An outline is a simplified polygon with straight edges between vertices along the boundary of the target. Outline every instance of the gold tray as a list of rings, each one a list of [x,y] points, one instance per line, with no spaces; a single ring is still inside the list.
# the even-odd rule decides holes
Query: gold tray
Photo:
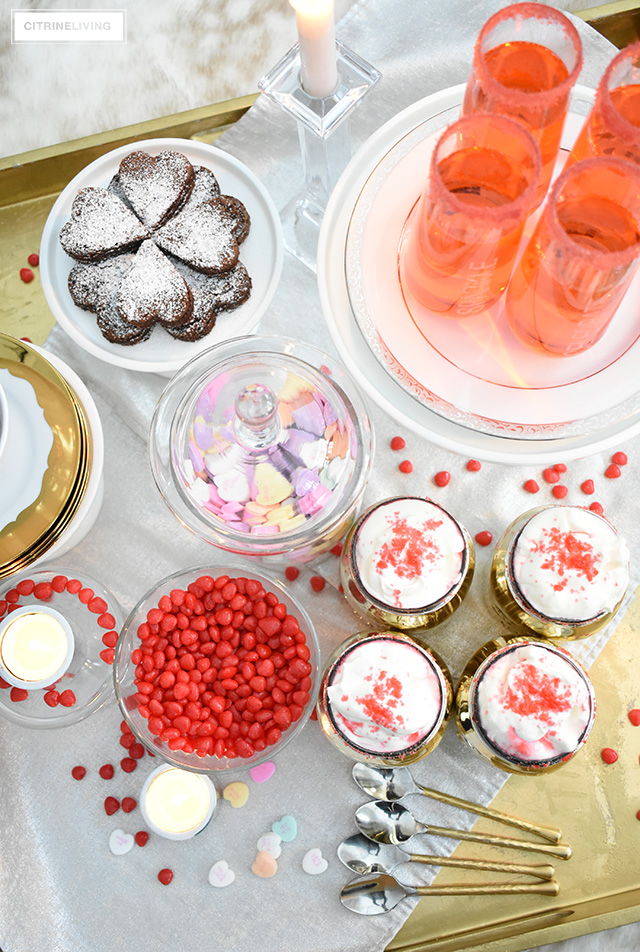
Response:
[[[538,778],[511,776],[492,804],[497,809],[561,827],[574,852],[572,860],[556,865],[561,892],[557,900],[521,896],[512,907],[505,899],[486,897],[460,900],[432,897],[422,900],[388,947],[388,952],[512,952],[640,920],[640,869],[637,863],[637,839],[640,828],[635,815],[640,806],[640,728],[633,728],[627,720],[627,709],[640,703],[630,676],[636,665],[635,643],[640,626],[640,602],[637,598],[590,673],[598,694],[598,716],[587,747],[560,771]],[[50,209],[61,190],[87,163],[118,146],[152,137],[183,137],[211,143],[246,112],[257,97],[251,95],[0,160],[0,295],[3,302],[2,331],[16,337],[28,337],[36,344],[43,343],[54,323],[37,277],[29,285],[19,279],[19,269],[27,266],[28,255],[39,250],[41,233]],[[639,0],[622,0],[578,13],[619,48],[640,38]],[[442,870],[436,882],[474,882],[473,872]],[[603,746],[614,747],[620,755],[618,763],[606,768],[599,757]],[[460,855],[486,855],[468,843],[459,849]],[[478,828],[504,833],[504,829],[479,819]],[[592,818],[587,828],[583,817]]]

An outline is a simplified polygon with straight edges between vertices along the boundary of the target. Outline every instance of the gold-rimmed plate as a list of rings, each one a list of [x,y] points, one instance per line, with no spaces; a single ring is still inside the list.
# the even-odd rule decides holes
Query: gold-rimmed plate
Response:
[[[44,357],[24,342],[0,333],[0,380],[8,403],[8,433],[0,464],[0,577],[4,577],[43,554],[59,537],[75,514],[85,492],[91,465],[91,438],[84,412],[61,374]]]

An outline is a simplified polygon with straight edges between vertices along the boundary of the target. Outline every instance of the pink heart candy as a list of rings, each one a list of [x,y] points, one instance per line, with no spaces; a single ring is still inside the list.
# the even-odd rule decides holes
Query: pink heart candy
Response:
[[[254,782],[259,783],[265,782],[271,778],[275,771],[275,764],[270,761],[265,762],[250,769],[250,775]]]

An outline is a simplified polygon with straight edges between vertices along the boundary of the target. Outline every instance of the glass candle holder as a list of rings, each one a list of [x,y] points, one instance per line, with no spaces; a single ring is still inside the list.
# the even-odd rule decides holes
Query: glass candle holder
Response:
[[[491,16],[480,31],[474,50],[473,65],[464,96],[462,115],[486,112],[509,116],[526,125],[536,139],[542,158],[542,168],[535,205],[540,204],[549,186],[558,153],[571,90],[582,68],[583,56],[579,34],[568,18],[559,10],[538,3],[521,3],[508,6]]]
[[[594,720],[596,705],[595,693],[589,677],[578,662],[564,649],[550,643],[516,637],[494,639],[483,646],[468,662],[456,690],[456,720],[459,736],[478,753],[496,766],[511,773],[538,774],[549,772],[568,762],[586,741]]]
[[[204,829],[211,820],[217,801],[217,792],[210,779],[203,775],[164,764],[154,770],[148,777],[143,786],[140,797],[140,808],[145,822],[153,832],[167,839],[178,840],[189,839]]]
[[[551,639],[581,639],[601,630],[613,619],[623,600],[629,581],[629,552],[625,541],[608,521],[593,511],[576,506],[545,506],[528,511],[512,522],[496,545],[490,572],[490,593],[493,606],[499,617],[511,629],[520,632],[524,629],[536,635]]]
[[[422,497],[398,496],[380,502],[368,508],[349,531],[344,543],[341,560],[341,580],[346,599],[355,610],[387,628],[418,632],[432,628],[444,621],[459,608],[466,595],[474,575],[475,553],[473,542],[465,528],[439,505]]]
[[[567,160],[566,168],[574,162],[598,156],[617,157],[640,165],[640,41],[621,50],[613,59],[605,71],[598,86],[594,105],[577,138]]]
[[[512,272],[524,225],[531,210],[540,174],[540,154],[533,137],[523,126],[508,118],[494,115],[473,115],[459,120],[448,127],[438,141],[432,155],[427,186],[408,218],[400,243],[400,276],[403,293],[415,297],[420,304],[443,317],[463,318],[478,314],[493,304],[504,292]]]
[[[596,158],[572,165],[555,183],[537,226],[516,268],[505,299],[505,307],[510,328],[521,341],[552,356],[561,357],[582,353],[592,347],[605,333],[637,270],[640,253],[640,168],[618,159]]]
[[[354,635],[337,648],[330,657],[322,678],[317,708],[319,721],[326,736],[340,751],[355,760],[383,766],[410,764],[423,758],[438,745],[445,731],[451,711],[453,690],[450,672],[437,654],[401,632],[363,632]]]

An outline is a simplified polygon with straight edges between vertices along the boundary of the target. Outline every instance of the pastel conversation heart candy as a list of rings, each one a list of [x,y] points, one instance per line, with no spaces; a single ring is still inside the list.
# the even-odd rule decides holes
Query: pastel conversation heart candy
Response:
[[[270,854],[263,851],[259,851],[251,868],[252,872],[260,878],[270,878],[277,872],[278,866],[274,857]]]
[[[297,823],[294,817],[290,815],[285,815],[280,820],[273,823],[271,828],[273,832],[279,835],[283,842],[290,842],[294,840],[297,834]]]
[[[302,862],[302,868],[307,873],[313,875],[324,873],[328,867],[327,861],[323,858],[321,850],[318,848],[311,848],[305,855]]]
[[[250,775],[254,782],[258,783],[262,783],[270,779],[273,775],[275,771],[275,763],[268,761],[250,769]]]
[[[246,803],[249,796],[249,788],[244,782],[236,781],[227,785],[223,791],[223,798],[229,802],[233,808],[242,808]]]
[[[259,851],[268,853],[276,859],[281,855],[281,838],[276,832],[270,832],[261,836],[257,842],[257,847]]]
[[[129,852],[133,848],[134,842],[134,836],[125,832],[121,829],[117,829],[111,833],[109,840],[109,848],[114,855],[123,855]]]
[[[226,887],[235,881],[235,874],[228,865],[225,860],[220,860],[213,865],[210,870],[208,876],[208,880],[211,885],[218,888]]]

